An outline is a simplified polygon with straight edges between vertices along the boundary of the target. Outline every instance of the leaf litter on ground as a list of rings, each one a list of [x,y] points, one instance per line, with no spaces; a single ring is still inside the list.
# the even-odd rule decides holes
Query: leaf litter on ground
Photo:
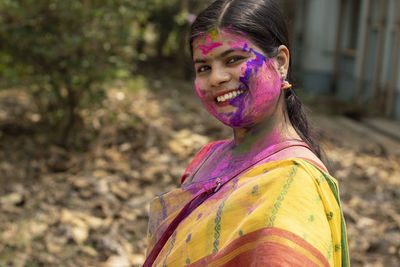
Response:
[[[211,117],[204,109],[187,82],[176,80],[173,87],[162,90],[131,90],[122,83],[118,83],[109,89],[102,107],[90,110],[85,110],[81,113],[84,124],[95,136],[86,151],[71,151],[46,143],[45,138],[40,136],[33,139],[29,134],[21,134],[16,137],[0,128],[0,177],[3,187],[0,192],[0,266],[140,266],[145,259],[146,235],[149,202],[156,195],[179,186],[180,177],[196,152],[209,141],[230,138],[231,131]],[[360,139],[355,133],[338,128],[318,129],[332,174],[339,181],[343,209],[347,224],[352,266],[400,266],[400,170],[399,155],[393,155],[383,151],[380,144]],[[34,108],[29,106],[26,94],[13,92],[1,92],[0,105],[13,108],[0,116],[1,121],[13,122],[19,128],[30,129]],[[327,116],[319,114],[329,121]]]

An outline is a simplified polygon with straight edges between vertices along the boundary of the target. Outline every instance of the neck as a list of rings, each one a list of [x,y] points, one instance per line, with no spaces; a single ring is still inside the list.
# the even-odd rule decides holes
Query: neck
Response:
[[[233,131],[234,139],[233,141],[232,156],[244,156],[246,155],[251,156],[257,154],[271,146],[289,139],[301,139],[298,135],[289,121],[289,119],[284,117],[284,113],[277,109],[272,116],[248,128],[234,128]]]
[[[214,177],[219,177],[231,174],[234,174],[242,170],[254,160],[258,154],[276,144],[289,139],[301,139],[298,135],[286,116],[280,104],[273,114],[266,119],[248,128],[233,128],[234,139],[230,144],[216,151],[206,164],[206,168],[202,168],[196,175],[193,181],[200,181]]]

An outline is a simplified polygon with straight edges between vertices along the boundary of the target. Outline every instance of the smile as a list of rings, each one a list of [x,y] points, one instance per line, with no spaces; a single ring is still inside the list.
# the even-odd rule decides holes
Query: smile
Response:
[[[222,95],[216,97],[216,101],[219,103],[221,103],[234,98],[239,95],[243,93],[245,91],[243,90],[236,90],[229,92]]]

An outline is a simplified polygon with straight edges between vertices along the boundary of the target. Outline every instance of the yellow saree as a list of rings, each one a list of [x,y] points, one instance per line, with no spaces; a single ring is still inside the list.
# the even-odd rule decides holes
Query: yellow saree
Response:
[[[180,223],[161,250],[154,262],[153,266],[306,266],[349,266],[349,260],[345,226],[339,200],[338,188],[335,179],[326,174],[313,164],[305,160],[293,158],[270,162],[252,168],[245,173],[231,180],[212,196],[194,210]],[[179,212],[182,207],[202,185],[198,183],[176,189],[153,200],[151,204],[148,234],[148,251],[150,251],[168,225]]]

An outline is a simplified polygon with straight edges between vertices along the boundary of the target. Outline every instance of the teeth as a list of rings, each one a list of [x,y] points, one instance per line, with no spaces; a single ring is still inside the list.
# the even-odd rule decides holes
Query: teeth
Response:
[[[235,91],[225,94],[221,96],[217,97],[217,102],[223,102],[227,100],[231,99],[243,93],[243,90],[238,90],[236,91]]]

